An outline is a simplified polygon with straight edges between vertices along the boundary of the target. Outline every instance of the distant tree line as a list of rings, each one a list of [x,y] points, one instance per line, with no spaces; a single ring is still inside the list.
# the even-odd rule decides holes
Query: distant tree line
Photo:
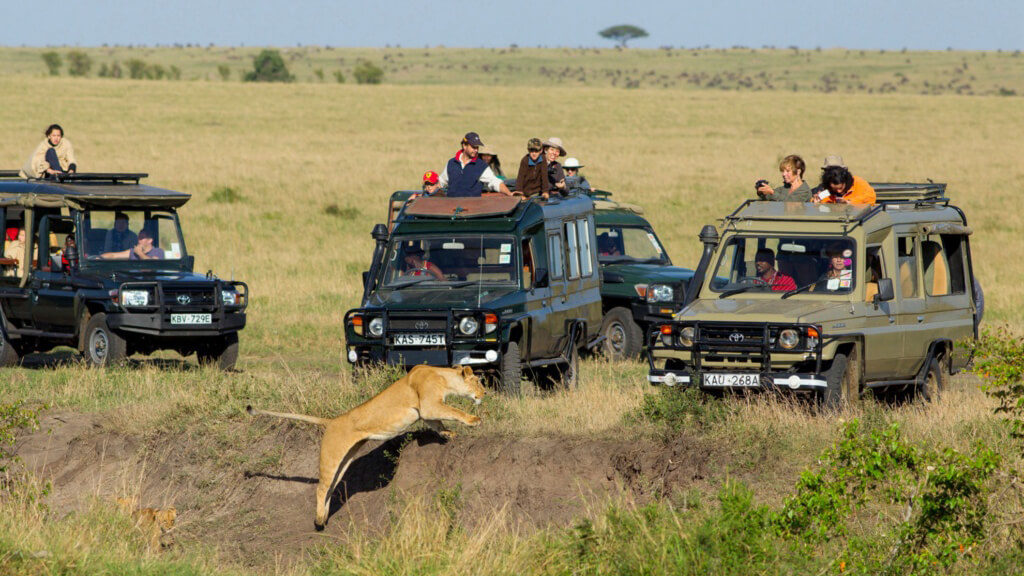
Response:
[[[159,64],[148,63],[140,59],[134,58],[124,62],[124,67],[117,61],[110,63],[102,62],[97,71],[97,77],[111,78],[152,79],[157,80],[164,79],[181,80],[181,69],[174,65],[166,66]],[[58,52],[52,51],[44,52],[41,56],[51,76],[58,76],[66,59],[67,65],[67,72],[69,76],[78,77],[84,77],[89,75],[93,67],[93,59],[86,53],[79,50],[71,50],[63,58]]]

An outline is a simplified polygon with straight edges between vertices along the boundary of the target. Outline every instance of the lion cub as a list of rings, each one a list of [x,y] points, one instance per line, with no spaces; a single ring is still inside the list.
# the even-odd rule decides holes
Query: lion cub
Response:
[[[367,440],[388,440],[401,434],[417,421],[422,420],[435,431],[449,438],[452,434],[443,427],[442,420],[456,420],[470,426],[477,426],[482,421],[479,417],[444,404],[445,397],[453,395],[471,398],[479,405],[486,391],[470,367],[444,368],[420,365],[366,402],[333,419],[324,419],[304,415],[263,411],[247,406],[248,414],[261,414],[312,423],[325,427],[320,450],[315,526],[317,530],[322,530],[327,522],[331,495],[353,460],[360,446]]]
[[[130,512],[135,522],[135,528],[149,536],[149,547],[151,551],[159,551],[162,547],[161,537],[173,530],[177,514],[176,508],[170,507],[162,509],[158,508],[135,508],[137,502],[132,498],[117,498],[117,504],[126,512]]]

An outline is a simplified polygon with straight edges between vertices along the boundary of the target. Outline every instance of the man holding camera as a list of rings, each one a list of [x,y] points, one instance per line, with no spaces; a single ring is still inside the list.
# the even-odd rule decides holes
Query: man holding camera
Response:
[[[799,202],[811,202],[811,188],[802,179],[806,166],[802,158],[796,155],[789,155],[782,160],[779,167],[784,184],[777,188],[772,188],[767,180],[763,179],[756,181],[755,189],[760,199],[772,201]]]

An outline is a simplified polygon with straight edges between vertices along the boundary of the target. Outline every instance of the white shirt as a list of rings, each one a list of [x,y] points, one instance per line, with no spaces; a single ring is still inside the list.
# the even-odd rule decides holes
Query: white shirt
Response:
[[[495,175],[488,165],[482,173],[479,179],[490,192],[500,192],[503,181]],[[445,189],[448,187],[447,164],[444,169],[439,172],[439,183],[441,188]],[[465,154],[460,152],[460,162],[464,168],[468,162]]]

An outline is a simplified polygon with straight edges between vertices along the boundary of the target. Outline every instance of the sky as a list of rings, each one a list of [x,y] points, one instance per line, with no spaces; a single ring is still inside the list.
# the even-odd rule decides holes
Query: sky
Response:
[[[475,2],[410,0],[80,0],[42,4],[25,0],[1,0],[0,45],[17,46],[132,44],[206,44],[286,47],[295,45],[502,47],[516,44],[522,47],[547,46],[594,47],[614,45],[596,34],[610,25],[631,24],[647,30],[649,37],[629,43],[639,48],[676,47],[778,47],[913,50],[1024,50],[1024,0],[800,0],[771,2],[763,0],[723,0],[692,2],[668,0],[611,0],[527,2],[480,0]]]

